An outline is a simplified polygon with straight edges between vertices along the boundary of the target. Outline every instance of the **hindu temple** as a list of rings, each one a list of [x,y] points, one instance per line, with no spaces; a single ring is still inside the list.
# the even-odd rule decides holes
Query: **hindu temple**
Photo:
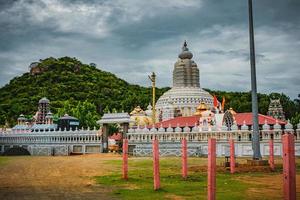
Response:
[[[199,79],[200,73],[197,64],[192,60],[193,56],[192,52],[190,52],[187,46],[186,40],[183,45],[182,50],[178,56],[178,60],[175,62],[173,72],[173,84],[172,88],[163,94],[158,100],[156,104],[156,121],[164,121],[175,117],[182,116],[192,116],[196,111],[198,105],[202,102],[206,104],[209,108],[213,108],[213,97],[206,91],[201,88]]]

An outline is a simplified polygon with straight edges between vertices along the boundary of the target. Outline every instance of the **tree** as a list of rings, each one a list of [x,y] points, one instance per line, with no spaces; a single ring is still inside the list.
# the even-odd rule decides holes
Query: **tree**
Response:
[[[90,127],[90,128],[97,127],[99,127],[98,126],[96,122],[101,117],[97,114],[95,105],[91,103],[86,100],[87,101],[82,102],[78,102],[76,108],[72,109],[74,116],[74,117],[78,118],[80,122],[80,126],[85,128]]]
[[[105,113],[110,113],[110,111],[108,105],[107,105],[103,111]]]
[[[298,123],[300,123],[300,112],[297,112],[291,119],[290,121],[294,128],[297,127]]]
[[[63,103],[63,107],[58,109],[58,116],[63,116],[64,114],[68,114],[71,116],[75,117],[79,120],[80,124],[80,127],[86,128],[88,127],[92,128],[94,127],[98,127],[97,123],[96,122],[100,117],[96,111],[96,106],[90,102],[88,102],[87,100],[83,102],[79,101],[76,105],[71,103],[70,101],[66,101]]]

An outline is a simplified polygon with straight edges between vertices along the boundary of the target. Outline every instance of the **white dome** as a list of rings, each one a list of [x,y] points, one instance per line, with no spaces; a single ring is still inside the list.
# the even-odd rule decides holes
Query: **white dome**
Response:
[[[203,102],[208,106],[213,109],[213,97],[207,92],[201,88],[197,87],[174,87],[163,94],[158,100],[156,104],[157,115],[158,114],[159,114],[161,110],[172,109],[174,110],[178,108],[178,109],[182,109],[184,113],[181,114],[184,116],[192,116],[196,111],[197,106],[202,102]],[[163,117],[163,120],[168,119],[173,117]],[[171,106],[172,108],[169,107]]]

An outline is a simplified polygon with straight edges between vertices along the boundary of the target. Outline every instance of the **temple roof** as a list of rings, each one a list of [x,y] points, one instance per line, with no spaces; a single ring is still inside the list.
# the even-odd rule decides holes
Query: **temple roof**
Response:
[[[178,126],[181,127],[190,126],[188,127],[193,127],[196,125],[194,124],[199,124],[198,121],[199,123],[200,116],[190,116],[188,117],[178,117],[160,122],[155,124],[155,127],[158,128],[162,126],[164,128],[168,128],[169,126],[173,127],[173,128]],[[244,121],[246,125],[252,125],[252,113],[238,113],[235,115],[235,119],[238,126],[242,126],[244,123]],[[264,125],[266,121],[268,123],[266,124],[272,125],[276,124],[276,119],[270,116],[259,114],[259,125]],[[286,122],[279,120],[277,120],[279,125],[284,125],[287,123]]]
[[[17,120],[25,120],[23,121],[27,120],[22,113],[18,118]]]
[[[40,99],[39,102],[40,103],[50,103],[50,101],[45,97],[44,97]]]
[[[57,124],[35,124],[29,129],[36,130],[45,130],[43,129],[48,130],[55,130],[57,128]]]
[[[166,120],[155,124],[156,129],[157,128],[160,128],[162,126],[164,128],[168,128],[170,125],[173,129],[174,128],[178,126],[179,127],[186,127],[184,126],[194,127],[196,123],[198,126],[198,124],[200,117],[198,116],[193,116],[185,117],[179,116],[181,117],[176,117],[172,119]]]
[[[251,125],[253,124],[252,119],[252,113],[248,112],[250,113],[237,113],[235,116],[236,123],[239,125],[243,125],[244,120],[246,124],[247,125]],[[272,125],[276,124],[276,119],[270,116],[259,114],[258,115],[259,124],[261,125],[265,124],[265,120],[267,123],[267,124]],[[278,122],[278,124],[282,125],[286,124],[286,122],[281,120],[277,120]]]
[[[67,114],[63,115],[65,116],[58,118],[61,120],[67,120],[65,119],[74,120],[79,120],[77,118],[70,116]]]
[[[98,124],[102,124],[117,123],[128,123],[132,122],[128,113],[105,113],[101,119],[97,121]]]
[[[16,125],[11,129],[14,130],[28,130],[31,128],[27,125]]]

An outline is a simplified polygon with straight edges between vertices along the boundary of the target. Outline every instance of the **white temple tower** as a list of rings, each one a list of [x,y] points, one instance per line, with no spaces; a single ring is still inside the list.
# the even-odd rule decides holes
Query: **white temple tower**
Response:
[[[202,102],[211,108],[213,107],[213,97],[207,92],[200,87],[199,76],[199,70],[196,63],[192,60],[193,54],[188,50],[186,40],[183,45],[182,51],[178,56],[178,61],[174,64],[173,77],[173,87],[168,91],[163,94],[158,100],[156,104],[156,113],[157,121],[165,120],[173,118],[177,116],[192,116],[196,111],[197,106]]]

